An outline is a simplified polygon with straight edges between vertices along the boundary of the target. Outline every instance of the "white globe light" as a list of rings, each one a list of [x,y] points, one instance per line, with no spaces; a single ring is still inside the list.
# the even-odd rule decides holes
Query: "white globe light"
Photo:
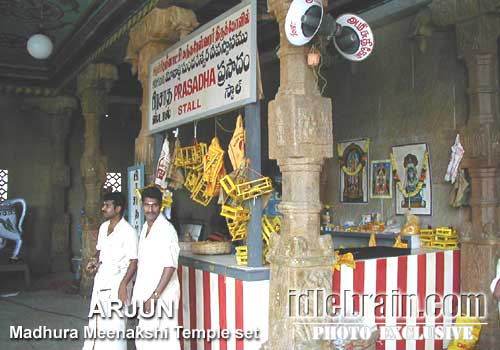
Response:
[[[43,34],[37,33],[39,34],[32,35],[27,42],[27,49],[31,56],[37,59],[45,59],[49,57],[53,49],[53,45],[51,39],[47,36]]]

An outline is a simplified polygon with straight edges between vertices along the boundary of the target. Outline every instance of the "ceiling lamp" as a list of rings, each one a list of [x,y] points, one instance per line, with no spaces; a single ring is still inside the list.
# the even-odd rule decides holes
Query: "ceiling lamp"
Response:
[[[28,39],[27,44],[27,50],[31,56],[37,59],[44,59],[48,58],[51,54],[53,49],[53,43],[49,37],[41,33],[38,33],[33,35]]]
[[[27,49],[30,55],[36,59],[44,59],[48,58],[51,54],[53,50],[53,44],[50,38],[46,35],[42,33],[43,19],[43,2],[41,2],[40,5],[41,10],[41,14],[39,32],[33,35],[28,39],[27,44]]]

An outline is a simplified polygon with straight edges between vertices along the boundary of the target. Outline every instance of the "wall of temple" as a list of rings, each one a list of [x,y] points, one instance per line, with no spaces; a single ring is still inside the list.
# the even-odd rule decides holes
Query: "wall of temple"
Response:
[[[464,65],[457,59],[456,44],[454,31],[436,31],[427,40],[426,52],[420,52],[414,39],[410,38],[411,16],[395,22],[375,29],[375,51],[365,62],[351,63],[339,57],[334,57],[334,63],[324,74],[329,81],[324,94],[332,98],[333,112],[334,150],[337,155],[337,142],[351,139],[371,138],[369,160],[389,159],[391,146],[412,143],[427,143],[430,153],[430,164],[432,184],[432,216],[421,216],[422,222],[433,226],[450,225],[457,226],[462,219],[458,210],[447,205],[452,185],[443,181],[457,127],[463,124],[467,118],[466,71]],[[369,199],[368,204],[354,204],[340,203],[339,182],[339,162],[337,157],[327,162],[327,180],[324,203],[333,205],[333,219],[335,223],[351,220],[359,222],[363,213],[382,212],[385,220],[395,214],[394,189],[392,199]]]
[[[23,227],[23,246],[21,255],[29,264],[34,274],[48,272],[50,264],[50,235],[49,231],[51,220],[51,208],[49,204],[51,200],[50,178],[51,150],[49,128],[46,117],[35,111],[22,110],[23,98],[18,96],[10,95],[0,95],[0,144],[2,148],[0,155],[0,168],[9,170],[8,193],[8,198],[23,198],[27,201],[28,209],[26,218]],[[1,252],[2,256],[6,254],[11,255],[13,245],[10,241],[8,246]]]

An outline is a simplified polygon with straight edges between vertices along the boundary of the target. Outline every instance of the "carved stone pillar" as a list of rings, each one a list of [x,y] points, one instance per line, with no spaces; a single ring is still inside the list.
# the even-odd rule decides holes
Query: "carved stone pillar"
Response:
[[[463,166],[468,169],[471,180],[471,219],[473,228],[471,241],[463,241],[461,258],[462,270],[462,292],[481,292],[487,295],[487,325],[483,330],[479,349],[490,349],[497,348],[499,327],[497,304],[493,299],[489,290],[490,282],[496,274],[496,262],[500,255],[499,225],[500,221],[498,214],[499,200],[497,182],[500,158],[497,147],[499,138],[498,119],[498,54],[497,39],[500,33],[499,27],[500,16],[483,16],[456,24],[459,55],[464,59],[468,71],[469,89],[469,123],[461,130],[466,151]]]
[[[138,74],[138,78],[143,88],[143,96],[141,108],[141,113],[142,123],[140,132],[135,143],[135,162],[145,164],[145,182],[149,183],[153,181],[154,175],[153,152],[153,139],[149,134],[148,127],[149,89],[148,81],[149,77],[149,65],[152,59],[184,36],[190,33],[198,24],[196,17],[193,11],[174,6],[163,9],[156,8],[147,15],[130,30],[129,39],[125,60],[131,64],[133,72]]]
[[[107,98],[108,93],[117,77],[116,67],[106,64],[91,64],[77,77],[77,90],[85,123],[84,140],[84,152],[80,163],[85,193],[85,213],[82,224],[82,255],[83,261],[80,288],[80,293],[85,296],[89,293],[92,283],[92,277],[84,270],[88,260],[94,256],[98,229],[101,217],[102,189],[106,172],[106,160],[101,151],[101,146],[100,120],[106,112],[108,107]]]
[[[283,195],[280,210],[284,216],[281,234],[273,236],[270,251],[266,258],[270,261],[269,339],[262,349],[282,350],[301,349],[317,349],[328,344],[319,344],[312,341],[309,326],[295,324],[297,320],[288,311],[289,291],[294,290],[306,292],[306,289],[324,289],[327,293],[331,293],[333,253],[330,236],[320,237],[320,225],[319,214],[321,207],[319,193],[321,168],[325,158],[333,157],[333,145],[331,100],[320,95],[312,70],[307,66],[306,57],[309,47],[295,47],[288,43],[283,30],[285,19],[291,0],[268,0],[269,8],[276,18],[280,29],[280,86],[274,101],[269,102],[269,157],[277,160],[282,172],[283,186]]]
[[[487,319],[481,320],[489,324],[484,326],[478,349],[496,349],[500,343],[495,335],[500,331],[497,307],[489,290],[489,284],[496,274],[496,262],[500,255],[500,240],[499,191],[497,179],[500,169],[500,159],[499,144],[500,138],[498,100],[499,87],[498,74],[498,38],[500,34],[500,17],[496,11],[500,5],[498,0],[453,1],[447,0],[435,0],[430,4],[434,22],[439,25],[455,25],[458,56],[465,62],[468,74],[469,117],[466,125],[462,126],[459,131],[465,151],[462,167],[467,168],[471,179],[471,214],[472,232],[462,236],[461,245],[461,293],[484,293],[487,298]]]
[[[51,171],[50,173],[51,185],[50,191],[52,196],[50,205],[51,209],[50,254],[50,266],[51,272],[62,272],[69,271],[70,267],[70,244],[69,239],[70,235],[69,218],[69,214],[67,211],[67,195],[66,191],[70,183],[70,169],[66,161],[67,157],[67,141],[72,113],[77,109],[77,103],[75,98],[64,96],[56,97],[34,98],[26,99],[24,102],[25,107],[37,109],[46,115],[51,144]]]

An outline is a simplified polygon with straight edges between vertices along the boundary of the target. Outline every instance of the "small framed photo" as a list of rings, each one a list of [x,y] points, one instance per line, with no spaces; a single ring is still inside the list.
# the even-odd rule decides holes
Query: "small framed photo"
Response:
[[[392,198],[392,173],[391,164],[390,160],[375,160],[371,162],[371,179],[370,183],[371,189],[371,198]]]
[[[184,241],[187,237],[187,235],[191,235],[192,241],[200,241],[204,240],[203,231],[204,226],[202,221],[194,220],[192,221],[184,221],[179,223],[179,237],[181,241]]]

